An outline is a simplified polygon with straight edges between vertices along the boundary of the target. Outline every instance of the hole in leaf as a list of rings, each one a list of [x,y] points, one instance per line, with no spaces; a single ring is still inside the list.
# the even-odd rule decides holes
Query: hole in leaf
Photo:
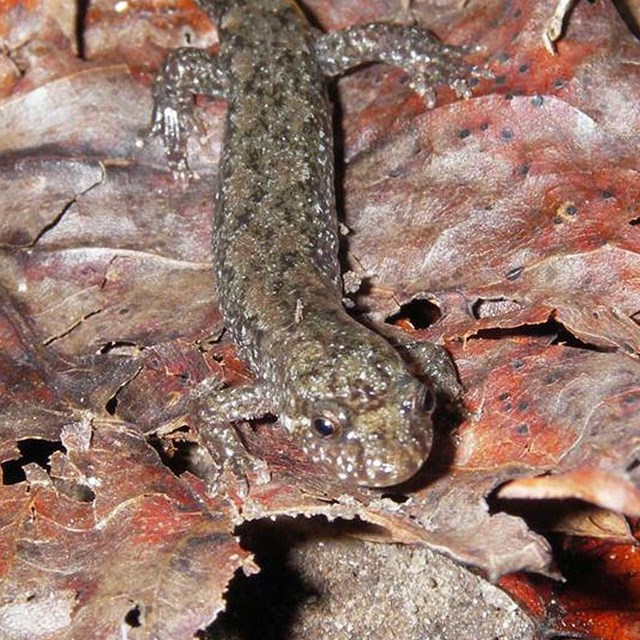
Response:
[[[286,522],[267,523],[261,522],[248,523],[239,528],[243,547],[254,553],[256,562],[262,568],[259,573],[248,577],[238,572],[230,583],[226,596],[227,608],[207,630],[204,637],[231,637],[246,640],[289,637],[291,628],[302,605],[309,600],[320,596],[319,592],[305,580],[299,569],[293,566],[290,560],[290,552],[296,541],[296,523],[288,518]]]
[[[49,474],[50,470],[49,458],[56,451],[67,452],[60,441],[51,441],[42,439],[28,438],[29,439],[19,440],[17,444],[21,457],[1,463],[2,473],[2,483],[6,485],[17,484],[26,480],[26,476],[23,469],[23,466],[30,463],[35,463],[44,468]]]
[[[383,493],[381,497],[388,499],[392,501],[397,504],[403,504],[409,500],[409,496],[407,495],[396,493]]]
[[[238,571],[229,585],[226,597],[227,608],[205,631],[201,638],[234,638],[238,640],[273,640],[291,637],[293,629],[299,625],[300,614],[306,608],[322,601],[324,584],[316,587],[303,559],[305,542],[339,540],[357,532],[362,536],[365,532],[372,538],[383,529],[357,519],[350,521],[337,519],[329,523],[322,515],[310,518],[281,518],[274,522],[262,520],[246,522],[236,529],[243,547],[254,554],[256,562],[261,569],[259,573],[247,577]]]
[[[571,333],[561,325],[558,325],[559,329],[556,338],[550,343],[553,345],[559,345],[582,350],[586,350],[604,353],[616,351],[614,347],[609,348],[602,346],[594,345],[583,341],[578,337]]]
[[[549,342],[553,340],[557,339],[561,326],[556,322],[551,320],[544,323],[533,325],[522,325],[514,327],[499,327],[488,329],[482,329],[478,331],[473,335],[468,338],[470,339],[499,340],[514,337],[537,337],[548,338]]]
[[[109,415],[115,415],[117,409],[118,403],[117,395],[114,395],[109,399],[105,405],[105,409]]]
[[[513,312],[521,311],[521,305],[516,301],[502,297],[490,299],[478,298],[471,308],[473,316],[477,319],[488,317],[498,317]]]
[[[75,25],[76,46],[78,51],[78,56],[80,59],[84,59],[85,53],[85,38],[86,20],[89,4],[89,0],[80,0],[77,5],[77,11]]]
[[[188,471],[198,475],[196,471],[194,463],[197,458],[199,444],[191,440],[189,435],[190,429],[187,424],[172,432],[172,438],[159,438],[155,436],[150,436],[147,441],[157,452],[161,459],[162,463],[166,466],[178,477]],[[186,434],[182,440],[180,434]]]
[[[467,339],[472,340],[472,339],[495,340],[504,340],[513,337],[538,337],[548,339],[550,345],[558,345],[583,350],[606,353],[614,350],[587,343],[582,341],[571,333],[562,325],[553,319],[546,322],[535,325],[522,325],[515,327],[510,327],[486,329],[481,329]]]
[[[436,323],[441,317],[442,313],[438,305],[426,298],[417,298],[401,306],[398,312],[388,317],[385,321],[390,324],[394,324],[404,320],[410,322],[414,329],[424,329],[429,327]]]
[[[113,352],[126,354],[134,350],[138,349],[138,345],[136,343],[127,341],[111,341],[104,344],[98,351],[99,354],[107,354]]]
[[[136,605],[128,611],[124,618],[124,622],[132,628],[136,628],[141,626],[141,611],[139,605]]]

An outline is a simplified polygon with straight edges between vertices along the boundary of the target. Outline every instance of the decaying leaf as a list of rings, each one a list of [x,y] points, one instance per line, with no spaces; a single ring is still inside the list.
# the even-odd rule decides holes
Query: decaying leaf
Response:
[[[469,100],[460,101],[445,88],[430,112],[406,84],[402,71],[378,64],[340,80],[340,197],[347,269],[360,286],[353,295],[357,309],[378,320],[390,317],[418,338],[439,341],[451,352],[466,392],[458,417],[440,412],[432,455],[417,478],[386,493],[344,486],[309,463],[278,424],[235,425],[244,454],[260,463],[242,468],[229,463],[193,410],[193,393],[200,383],[240,385],[251,376],[224,337],[210,270],[211,211],[224,127],[225,103],[203,101],[188,152],[197,176],[185,190],[167,169],[158,140],[148,140],[152,78],[167,49],[183,45],[216,46],[215,28],[190,4],[167,6],[150,1],[142,4],[92,2],[76,35],[77,15],[48,3],[6,3],[1,16],[0,189],[0,460],[3,469],[0,558],[0,636],[10,638],[140,637],[189,638],[224,609],[224,594],[235,570],[257,570],[235,535],[237,525],[258,519],[317,516],[367,522],[360,535],[371,539],[426,545],[481,570],[493,579],[519,570],[556,575],[551,544],[511,502],[534,504],[539,514],[550,516],[557,501],[582,506],[548,527],[614,544],[620,564],[602,562],[611,574],[640,575],[629,541],[638,533],[622,516],[640,516],[638,465],[640,398],[640,230],[639,219],[640,46],[609,2],[576,2],[552,57],[540,39],[557,2],[413,2],[411,15],[446,41],[479,43],[484,48],[474,55],[494,76],[480,81]],[[562,612],[553,609],[550,583],[522,577],[502,581],[547,629],[572,630],[620,640],[637,622],[638,587],[629,588],[629,607],[607,627],[593,600],[565,599]],[[309,0],[304,5],[327,30],[370,20],[402,17],[398,2]],[[588,558],[607,553],[593,543]]]

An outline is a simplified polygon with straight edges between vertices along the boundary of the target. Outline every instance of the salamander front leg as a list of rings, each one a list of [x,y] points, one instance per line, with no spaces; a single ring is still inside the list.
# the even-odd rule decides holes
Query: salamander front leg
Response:
[[[407,333],[391,325],[376,323],[371,327],[377,332],[388,340],[397,350],[416,376],[428,380],[441,404],[456,406],[460,405],[463,394],[463,388],[459,381],[456,370],[450,355],[443,347],[429,342],[415,340]]]
[[[152,134],[160,135],[164,143],[166,157],[170,167],[180,176],[187,173],[186,148],[188,136],[193,127],[194,99],[196,95],[205,95],[215,98],[226,98],[229,83],[226,72],[220,67],[218,59],[197,48],[182,48],[173,51],[168,55],[157,77],[153,88],[154,108],[152,119]]]
[[[195,437],[200,446],[193,455],[191,462],[195,473],[207,481],[214,491],[224,470],[230,470],[241,482],[249,477],[265,478],[267,474],[265,463],[251,454],[247,449],[236,426],[240,422],[260,418],[269,413],[271,408],[265,400],[265,395],[259,386],[248,386],[219,388],[217,379],[206,379],[194,390],[188,402],[189,416],[195,416],[194,425]],[[181,439],[180,428],[188,418],[174,420],[154,430],[154,436],[172,439]]]
[[[251,454],[247,449],[234,425],[240,422],[263,417],[273,409],[266,400],[264,390],[258,385],[231,387],[209,392],[205,382],[198,390],[194,399],[194,408],[201,439],[218,468],[220,473],[226,468],[231,470],[236,477],[245,478],[252,476],[264,477],[266,473],[265,463]]]
[[[361,64],[372,62],[384,62],[401,68],[411,75],[411,87],[424,98],[428,107],[433,107],[435,102],[435,86],[445,84],[451,86],[460,97],[468,98],[472,94],[467,79],[491,76],[487,70],[468,64],[464,58],[468,54],[478,50],[476,46],[454,46],[443,44],[429,31],[417,25],[408,26],[382,23],[370,23],[320,35],[314,43],[314,49],[317,59],[325,73],[330,76],[338,75]]]

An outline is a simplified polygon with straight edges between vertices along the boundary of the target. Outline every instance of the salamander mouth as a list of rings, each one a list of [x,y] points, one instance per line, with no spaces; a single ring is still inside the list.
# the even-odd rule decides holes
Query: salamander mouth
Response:
[[[357,480],[358,484],[370,487],[387,487],[400,484],[412,478],[424,464],[429,452],[429,447],[420,446],[413,448],[397,447],[386,450],[384,457],[378,456],[363,460],[361,464],[361,471]]]
[[[402,483],[414,476],[423,465],[429,453],[431,441],[426,435],[421,438],[412,438],[405,442],[375,440],[367,446],[360,442],[343,442],[321,447],[318,441],[307,443],[311,446],[303,446],[304,450],[315,462],[332,469],[339,480],[350,483],[373,488],[394,486]]]

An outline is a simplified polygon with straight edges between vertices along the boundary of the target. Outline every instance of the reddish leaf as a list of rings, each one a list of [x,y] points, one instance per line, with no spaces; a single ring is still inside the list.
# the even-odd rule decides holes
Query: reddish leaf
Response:
[[[408,89],[401,71],[377,64],[339,82],[346,165],[343,191],[352,286],[365,279],[356,301],[378,319],[392,315],[406,329],[415,324],[420,338],[443,340],[453,355],[463,382],[468,413],[458,426],[439,425],[432,457],[420,477],[391,495],[343,486],[311,466],[278,426],[238,426],[249,453],[263,460],[239,475],[233,460],[222,462],[209,428],[194,419],[193,389],[203,378],[237,385],[249,375],[227,344],[210,344],[222,331],[209,264],[214,183],[223,135],[225,104],[201,104],[202,128],[190,139],[190,163],[200,176],[185,190],[170,177],[158,141],[147,141],[151,78],[168,47],[216,45],[215,28],[191,5],[91,3],[82,39],[74,37],[75,16],[52,5],[5,3],[0,28],[8,52],[0,64],[3,194],[0,210],[0,411],[4,428],[0,456],[4,471],[0,626],[7,637],[108,637],[140,627],[142,637],[187,638],[221,611],[228,581],[236,568],[254,569],[232,533],[237,523],[251,519],[315,514],[371,522],[376,539],[427,544],[494,576],[522,569],[550,573],[551,546],[494,495],[524,498],[549,515],[553,499],[579,499],[627,514],[637,514],[640,314],[637,159],[639,118],[637,44],[608,2],[576,3],[554,58],[545,50],[540,36],[555,3],[414,3],[415,16],[446,41],[481,43],[478,62],[488,59],[495,78],[481,82],[468,102],[443,89],[432,112]],[[638,621],[635,557],[627,544],[609,561],[594,562],[594,580],[614,574],[628,586],[626,606],[616,609],[600,590],[583,599],[570,595],[554,610],[555,586],[519,583],[537,617],[563,632],[574,628],[599,638],[625,637]],[[305,5],[326,28],[397,16],[396,2],[313,2]],[[575,511],[562,530],[619,539],[630,537],[621,517],[597,527]],[[148,435],[167,425],[176,430],[156,439]],[[608,617],[595,615],[598,606],[608,607]]]
[[[520,575],[506,576],[499,583],[514,596],[533,614],[540,620],[549,635],[568,635],[609,640],[635,640],[640,630],[640,617],[637,612],[640,599],[640,565],[637,545],[615,544],[605,541],[589,539],[577,539],[569,542],[564,554],[565,562],[563,568],[567,582],[551,582],[538,577]]]
[[[630,482],[595,469],[578,469],[571,472],[547,477],[519,479],[511,482],[501,489],[498,495],[503,498],[526,498],[559,499],[575,497],[617,511],[635,516],[640,516],[640,491],[633,486]]]
[[[52,456],[50,475],[34,463],[26,468],[28,485],[12,485],[6,488],[1,557],[11,560],[2,564],[4,604],[0,609],[0,624],[8,637],[33,637],[64,630],[66,637],[116,637],[127,627],[129,613],[135,610],[149,635],[160,638],[188,637],[193,630],[207,623],[223,606],[222,595],[230,578],[238,567],[251,568],[250,559],[230,533],[231,523],[223,501],[204,503],[200,496],[205,488],[194,479],[178,480],[166,469],[141,437],[125,425],[96,421],[87,416],[81,422],[67,424],[61,435],[65,453]],[[200,585],[196,591],[188,587],[193,583]]]

